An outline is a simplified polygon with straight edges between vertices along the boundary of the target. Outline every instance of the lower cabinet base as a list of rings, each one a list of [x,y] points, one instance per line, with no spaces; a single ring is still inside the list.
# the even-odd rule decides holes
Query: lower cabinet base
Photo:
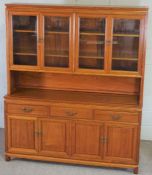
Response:
[[[105,167],[116,168],[133,169],[134,174],[138,174],[138,165],[130,165],[120,164],[108,163],[100,162],[84,161],[80,160],[66,159],[60,158],[48,157],[32,155],[17,154],[11,153],[6,153],[5,155],[5,159],[6,161],[10,161],[12,157],[13,158],[21,158],[25,159],[40,160],[54,162],[63,163],[76,164],[80,165],[97,166]]]

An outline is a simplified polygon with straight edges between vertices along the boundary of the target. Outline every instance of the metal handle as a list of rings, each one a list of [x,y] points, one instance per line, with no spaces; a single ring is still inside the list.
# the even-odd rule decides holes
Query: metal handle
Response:
[[[108,141],[107,137],[103,136],[101,138],[101,143],[105,144],[105,143],[109,142]]]
[[[42,134],[42,132],[40,131],[35,131],[36,136],[41,136]]]
[[[33,109],[28,107],[24,107],[22,110],[25,112],[29,113],[33,111]]]
[[[112,120],[116,121],[122,118],[121,117],[120,115],[119,115],[112,115]]]
[[[68,111],[64,113],[67,113],[65,114],[69,116],[73,116],[77,115],[77,112],[74,112]]]

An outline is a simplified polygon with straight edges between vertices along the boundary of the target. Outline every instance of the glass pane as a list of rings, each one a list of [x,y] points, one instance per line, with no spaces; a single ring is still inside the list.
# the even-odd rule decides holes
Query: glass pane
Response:
[[[138,59],[139,43],[140,25],[140,20],[124,19],[116,19],[114,20],[113,39],[113,43],[112,62],[112,70],[132,71],[137,71],[138,67]]]
[[[13,64],[18,65],[37,65],[37,23],[36,25],[37,17],[35,16],[13,16],[12,21],[13,19]]]
[[[81,18],[80,21],[80,29],[79,48],[79,68],[88,69],[104,69],[104,58],[105,40],[105,19],[97,18]]]
[[[124,19],[115,19],[114,22],[114,34],[136,34],[138,35],[140,31],[139,28],[140,30],[140,20]]]
[[[113,60],[112,63],[112,69],[115,70],[131,71],[137,71],[137,61],[131,61],[125,60],[127,61],[121,60]]]
[[[66,68],[69,67],[69,17],[62,17],[46,16],[45,19],[45,49],[44,47],[45,53],[44,52],[45,58],[45,66],[50,67],[62,67]]]
[[[97,18],[80,18],[80,31],[83,32],[91,32],[96,33],[96,32],[100,34],[103,33],[105,33],[105,19]]]

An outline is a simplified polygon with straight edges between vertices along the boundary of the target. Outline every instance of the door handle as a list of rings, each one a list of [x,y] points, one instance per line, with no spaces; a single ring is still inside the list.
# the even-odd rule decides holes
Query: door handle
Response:
[[[101,142],[102,144],[106,144],[108,142],[108,138],[104,136],[102,137],[101,138]]]
[[[42,132],[40,131],[35,131],[36,136],[42,136]]]

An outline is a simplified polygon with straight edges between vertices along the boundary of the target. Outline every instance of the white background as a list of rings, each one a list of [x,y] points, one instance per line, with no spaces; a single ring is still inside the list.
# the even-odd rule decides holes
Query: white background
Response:
[[[146,65],[145,78],[144,99],[143,113],[142,128],[142,133],[141,135],[142,139],[147,140],[152,140],[152,60],[151,56],[152,52],[152,2],[151,0],[75,0],[75,3],[74,0],[0,0],[0,127],[4,127],[4,113],[3,109],[4,109],[3,101],[3,97],[6,93],[7,86],[6,79],[6,58],[5,47],[6,43],[5,38],[6,33],[5,32],[5,4],[8,3],[40,3],[45,4],[43,3],[52,4],[59,4],[71,3],[82,4],[86,4],[99,5],[97,4],[104,5],[119,5],[132,6],[136,6],[140,5],[149,7],[149,12],[148,29],[147,46]]]

